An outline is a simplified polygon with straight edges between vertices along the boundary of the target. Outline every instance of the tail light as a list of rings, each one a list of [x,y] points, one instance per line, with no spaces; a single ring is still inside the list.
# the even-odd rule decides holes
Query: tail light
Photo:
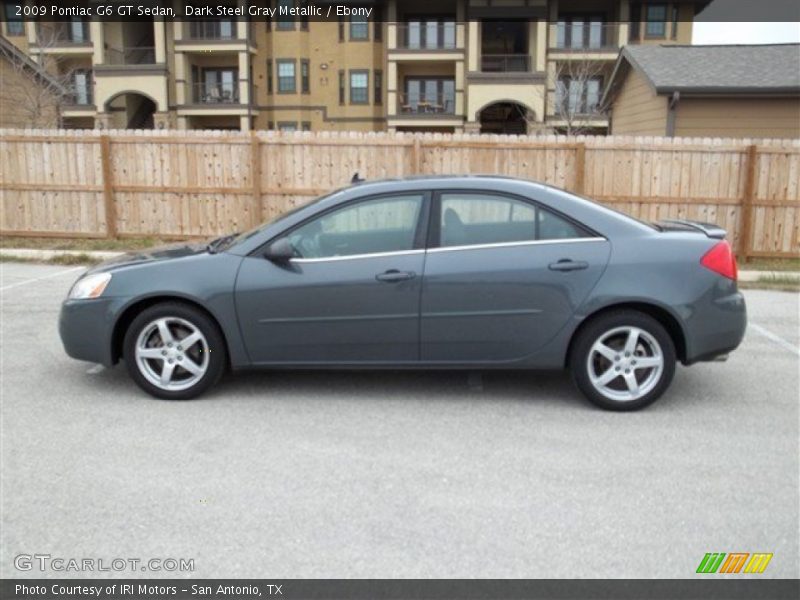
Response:
[[[718,274],[735,281],[737,280],[738,273],[738,269],[735,256],[728,241],[723,240],[712,247],[701,259],[701,265]]]

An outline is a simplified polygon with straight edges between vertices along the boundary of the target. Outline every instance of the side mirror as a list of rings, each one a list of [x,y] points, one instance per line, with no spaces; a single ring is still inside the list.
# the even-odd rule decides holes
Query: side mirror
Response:
[[[287,262],[295,256],[295,250],[288,238],[280,238],[271,244],[266,250],[264,254],[265,258],[273,262]]]

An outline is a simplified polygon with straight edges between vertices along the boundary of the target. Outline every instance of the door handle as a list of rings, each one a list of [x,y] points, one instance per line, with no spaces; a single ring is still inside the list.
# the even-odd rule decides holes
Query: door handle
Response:
[[[574,261],[570,259],[562,259],[557,262],[549,264],[549,269],[555,271],[560,271],[564,272],[587,269],[589,265],[587,261]]]
[[[391,269],[383,273],[376,275],[375,279],[381,282],[394,283],[412,279],[417,275],[413,272],[405,271],[400,271],[395,269]]]

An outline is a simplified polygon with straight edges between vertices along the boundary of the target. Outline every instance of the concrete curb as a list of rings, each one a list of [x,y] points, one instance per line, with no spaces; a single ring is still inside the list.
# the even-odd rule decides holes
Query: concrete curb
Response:
[[[44,261],[61,256],[87,256],[93,259],[100,260],[106,260],[126,254],[124,252],[110,251],[85,251],[63,250],[51,250],[16,248],[5,248],[0,250],[0,257],[19,258],[30,260],[40,260]]]

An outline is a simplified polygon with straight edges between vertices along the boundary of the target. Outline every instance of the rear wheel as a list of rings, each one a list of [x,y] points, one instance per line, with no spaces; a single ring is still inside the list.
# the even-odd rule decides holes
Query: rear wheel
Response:
[[[126,332],[123,351],[126,364],[130,375],[139,386],[153,396],[164,399],[183,400],[197,397],[218,381],[224,370],[226,359],[224,340],[216,324],[200,310],[184,304],[171,302],[156,305],[146,309],[135,318]]]
[[[669,386],[674,375],[676,362],[674,343],[662,325],[650,316],[636,311],[625,310],[612,312],[599,316],[582,329],[575,341],[570,358],[570,368],[576,385],[591,402],[605,409],[623,411],[640,409],[657,400]]]

